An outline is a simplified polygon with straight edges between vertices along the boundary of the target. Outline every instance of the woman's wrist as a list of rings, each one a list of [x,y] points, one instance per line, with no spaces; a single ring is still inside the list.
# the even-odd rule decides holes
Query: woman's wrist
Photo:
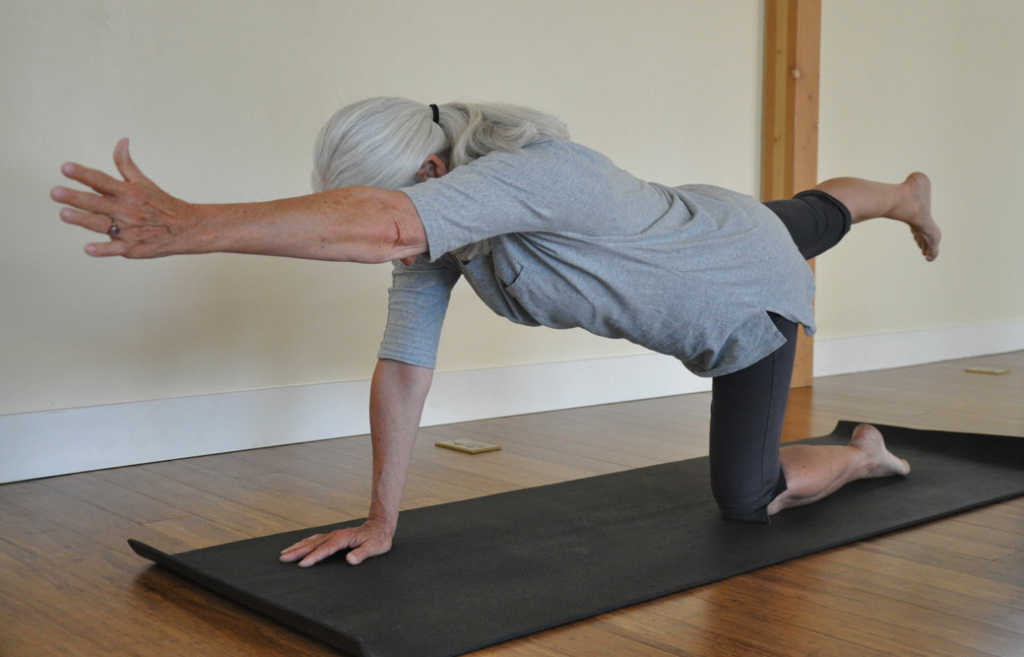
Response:
[[[388,513],[375,512],[371,506],[371,510],[368,516],[366,522],[380,525],[386,529],[392,535],[395,533],[398,522],[398,512]]]
[[[187,254],[198,254],[230,251],[229,245],[225,237],[225,212],[227,206],[204,204],[186,204],[184,227],[181,235],[178,253]]]

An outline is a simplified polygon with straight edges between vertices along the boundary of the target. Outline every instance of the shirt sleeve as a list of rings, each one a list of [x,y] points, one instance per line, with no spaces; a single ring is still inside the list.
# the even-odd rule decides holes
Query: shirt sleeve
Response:
[[[457,267],[443,260],[431,263],[420,256],[413,265],[406,265],[398,261],[394,261],[393,282],[389,292],[388,317],[383,340],[378,355],[378,359],[389,359],[431,369],[435,367],[437,350],[441,331],[452,289],[461,275]]]
[[[549,140],[534,143],[514,152],[495,151],[468,164],[457,167],[444,176],[402,189],[415,206],[425,229],[428,244],[427,261],[433,261],[462,246],[508,233],[530,233],[591,234],[605,231],[623,219],[619,211],[631,194],[642,190],[643,183],[611,164],[604,156],[562,140]]]

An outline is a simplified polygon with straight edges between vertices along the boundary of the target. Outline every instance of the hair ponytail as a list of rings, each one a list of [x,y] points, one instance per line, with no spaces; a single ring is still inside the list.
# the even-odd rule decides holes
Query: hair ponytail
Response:
[[[312,184],[315,191],[358,185],[395,189],[415,184],[415,174],[428,155],[435,154],[442,158],[450,169],[466,164],[495,150],[512,152],[540,139],[549,138],[568,139],[568,130],[562,122],[550,115],[527,107],[502,104],[475,104],[456,102],[438,106],[438,122],[433,121],[432,107],[404,99],[380,97],[357,102],[338,111],[321,129],[316,144]]]
[[[568,130],[562,122],[550,115],[534,109],[516,105],[451,103],[441,107],[440,122],[450,145],[447,152],[439,154],[452,168],[466,164],[493,151],[515,151],[529,144],[544,138],[568,139]]]

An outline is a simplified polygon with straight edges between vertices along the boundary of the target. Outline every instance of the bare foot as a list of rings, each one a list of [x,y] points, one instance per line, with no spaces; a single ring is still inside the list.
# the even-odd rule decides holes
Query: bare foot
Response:
[[[898,475],[906,476],[911,470],[908,462],[893,455],[886,447],[883,436],[874,426],[862,424],[857,426],[854,430],[850,445],[863,451],[867,456],[865,479]]]
[[[909,175],[902,185],[909,191],[909,202],[901,206],[893,218],[907,223],[910,227],[914,238],[927,260],[932,261],[938,257],[941,238],[941,230],[931,214],[931,184],[929,179],[924,173],[914,172]]]

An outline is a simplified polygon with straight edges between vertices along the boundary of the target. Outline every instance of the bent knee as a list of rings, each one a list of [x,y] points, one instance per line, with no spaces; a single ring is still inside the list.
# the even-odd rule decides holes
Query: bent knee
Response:
[[[768,506],[774,499],[787,490],[786,480],[780,469],[778,478],[775,482],[771,482],[758,486],[732,486],[712,485],[712,492],[723,518],[731,520],[767,523],[769,522]]]
[[[734,504],[730,503],[726,504],[719,502],[718,504],[721,516],[728,520],[734,520],[738,521],[768,523],[769,521],[769,515],[767,510],[768,502],[762,502],[751,504]]]

